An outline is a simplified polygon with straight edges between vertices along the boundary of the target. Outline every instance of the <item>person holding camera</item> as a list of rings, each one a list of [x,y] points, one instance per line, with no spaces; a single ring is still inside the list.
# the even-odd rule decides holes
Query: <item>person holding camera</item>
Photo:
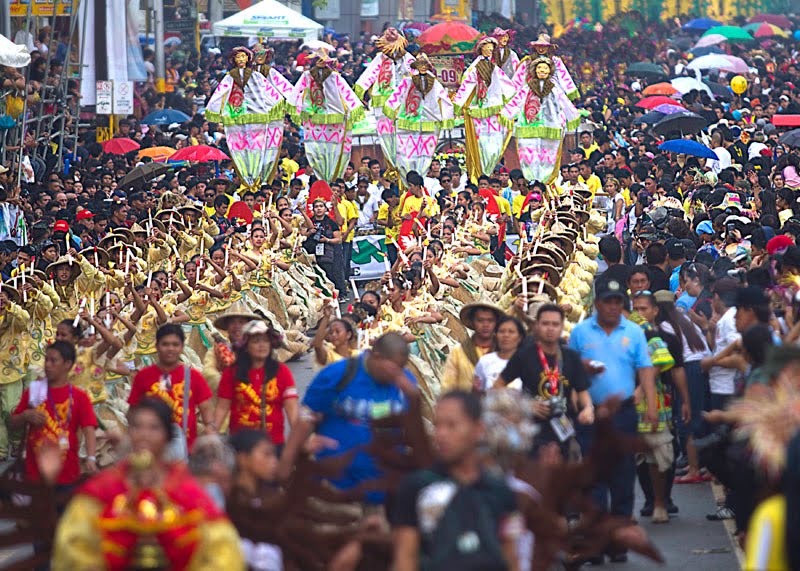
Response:
[[[343,274],[335,267],[336,249],[341,249],[342,235],[340,228],[331,218],[328,214],[328,207],[324,200],[318,199],[313,202],[313,215],[309,220],[312,226],[308,231],[303,247],[310,254],[315,255],[316,262],[334,284],[339,293],[347,291],[343,280]],[[337,257],[341,258],[341,254]]]
[[[534,397],[534,414],[541,425],[541,430],[534,443],[535,450],[550,442],[558,443],[564,458],[568,458],[575,434],[574,423],[591,424],[594,420],[594,408],[588,390],[588,379],[577,352],[560,344],[564,323],[564,311],[560,306],[553,304],[543,304],[538,309],[536,316],[535,337],[528,337],[516,351],[495,383],[493,388],[503,388],[515,379],[520,378],[524,392]]]

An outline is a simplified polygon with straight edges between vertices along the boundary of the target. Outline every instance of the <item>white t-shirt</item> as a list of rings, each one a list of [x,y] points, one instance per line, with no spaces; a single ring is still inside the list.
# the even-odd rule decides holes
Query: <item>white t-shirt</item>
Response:
[[[692,323],[692,325],[703,342],[703,349],[697,351],[691,348],[689,345],[685,335],[681,335],[684,362],[694,362],[699,361],[711,354],[704,336],[696,324]],[[675,335],[675,332],[670,322],[665,321],[660,324],[660,327],[664,332]]]
[[[709,165],[711,169],[715,174],[719,174],[723,170],[731,166],[731,156],[729,151],[723,147],[718,147],[713,150],[719,159],[715,160],[709,160]]]
[[[715,346],[714,355],[718,355],[727,347],[731,344],[740,339],[740,335],[736,329],[735,322],[736,308],[734,307],[728,309],[720,319],[717,324],[715,336]],[[709,376],[709,382],[710,390],[711,394],[730,395],[734,394],[735,384],[736,369],[715,366],[710,369]]]
[[[440,182],[438,178],[425,176],[424,179],[424,186],[425,188],[431,196],[437,196],[442,187]]]
[[[496,380],[504,370],[508,362],[508,359],[503,359],[498,356],[497,352],[492,352],[485,355],[479,359],[476,365],[474,373],[476,377],[480,380],[480,385],[485,392],[493,387]],[[511,388],[521,388],[521,380],[516,379],[507,385]],[[515,386],[519,380],[519,387]]]
[[[368,195],[366,202],[361,206],[360,197],[357,195],[355,200],[353,201],[356,205],[359,215],[356,225],[357,228],[367,228],[371,226],[370,221],[374,213],[378,212],[380,205],[380,201],[375,198],[374,196]]]

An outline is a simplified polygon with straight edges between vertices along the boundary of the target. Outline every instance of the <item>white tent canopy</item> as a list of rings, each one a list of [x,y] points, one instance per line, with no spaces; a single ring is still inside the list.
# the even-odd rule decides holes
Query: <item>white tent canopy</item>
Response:
[[[16,44],[4,36],[0,35],[0,65],[16,68],[21,68],[26,66],[31,62],[31,57],[26,46]]]
[[[310,40],[318,38],[323,29],[322,25],[275,0],[262,0],[262,1],[232,16],[214,24],[212,28],[214,36],[241,37],[260,37],[280,39],[301,39]]]

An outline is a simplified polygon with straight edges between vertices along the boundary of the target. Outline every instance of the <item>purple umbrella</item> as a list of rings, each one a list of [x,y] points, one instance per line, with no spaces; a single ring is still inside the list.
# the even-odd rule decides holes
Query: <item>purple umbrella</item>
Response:
[[[685,108],[679,105],[663,104],[657,106],[652,110],[668,115],[681,112],[686,110]]]

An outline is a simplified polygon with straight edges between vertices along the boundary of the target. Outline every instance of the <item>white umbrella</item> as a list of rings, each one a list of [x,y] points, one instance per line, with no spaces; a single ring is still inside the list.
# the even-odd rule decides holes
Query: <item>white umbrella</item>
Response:
[[[682,94],[685,94],[693,90],[704,91],[709,94],[713,99],[713,94],[708,85],[697,79],[692,77],[679,77],[671,80],[670,84]]]
[[[728,40],[722,34],[709,34],[709,35],[701,37],[695,45],[694,48],[706,47],[719,44]]]
[[[307,47],[312,50],[316,50],[323,49],[329,52],[335,52],[336,48],[330,44],[321,40],[315,40],[317,39],[304,42],[303,47]]]
[[[711,70],[730,71],[736,73],[745,73],[749,70],[747,64],[741,59],[737,57],[720,54],[710,54],[696,58],[687,65],[687,69],[696,70]]]
[[[31,57],[26,46],[16,44],[4,36],[0,35],[0,65],[16,68],[21,68],[30,64]]]

